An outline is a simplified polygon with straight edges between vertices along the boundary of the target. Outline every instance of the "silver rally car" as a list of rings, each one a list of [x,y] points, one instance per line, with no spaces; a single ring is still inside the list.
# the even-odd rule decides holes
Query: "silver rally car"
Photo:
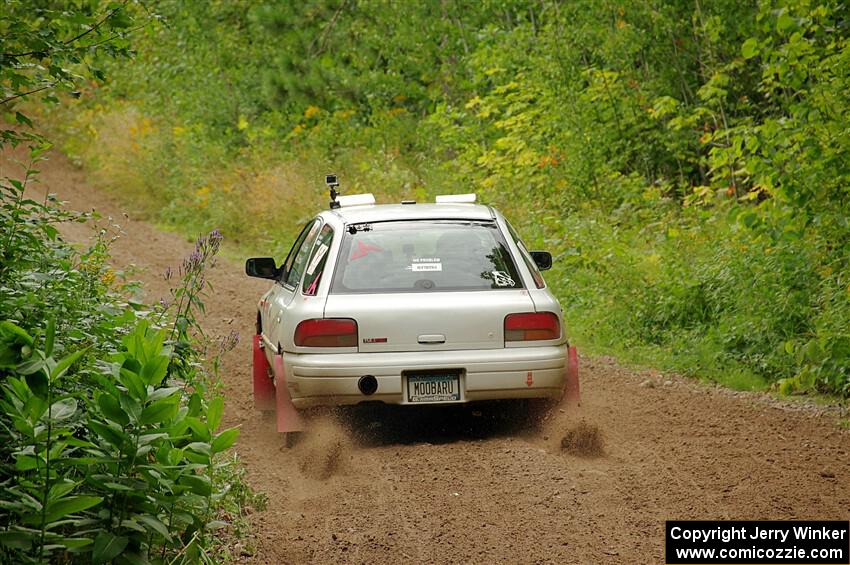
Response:
[[[475,204],[475,195],[440,196],[435,204],[412,203],[377,205],[371,195],[338,196],[332,188],[331,210],[323,211],[304,226],[282,266],[270,258],[250,258],[246,263],[246,274],[275,281],[259,301],[255,345],[255,395],[267,395],[275,383],[274,371],[256,372],[257,356],[266,367],[274,366],[274,356],[282,355],[285,384],[295,407],[354,404],[369,401],[407,405],[455,403],[503,399],[562,398],[569,356],[561,307],[538,272],[552,266],[549,252],[529,252],[503,215],[489,206]]]

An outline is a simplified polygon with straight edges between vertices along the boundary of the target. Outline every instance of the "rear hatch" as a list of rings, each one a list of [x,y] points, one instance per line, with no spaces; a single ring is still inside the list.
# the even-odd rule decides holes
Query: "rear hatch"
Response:
[[[504,319],[510,313],[534,311],[534,306],[526,290],[502,291],[329,295],[326,305],[325,317],[354,318],[358,325],[359,352],[386,352],[504,348]]]
[[[509,313],[534,312],[534,305],[522,282],[503,235],[493,220],[404,220],[349,225],[346,229],[325,309],[325,317],[353,318],[357,321],[360,352],[382,352],[500,348],[504,346],[504,319]]]

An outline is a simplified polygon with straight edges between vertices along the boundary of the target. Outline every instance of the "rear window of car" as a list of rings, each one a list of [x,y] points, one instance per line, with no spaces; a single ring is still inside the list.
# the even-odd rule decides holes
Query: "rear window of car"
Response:
[[[332,293],[377,293],[516,289],[524,287],[503,236],[494,222],[443,220],[419,220],[414,221],[382,222],[349,226],[344,236],[331,289]]]

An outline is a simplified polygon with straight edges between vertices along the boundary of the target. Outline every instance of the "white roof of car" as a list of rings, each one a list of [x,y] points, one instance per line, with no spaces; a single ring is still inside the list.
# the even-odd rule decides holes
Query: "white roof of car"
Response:
[[[441,203],[439,204],[400,204],[362,205],[338,208],[330,211],[338,216],[346,223],[358,223],[397,220],[430,219],[458,219],[491,220],[495,216],[488,206],[476,204],[459,204]]]

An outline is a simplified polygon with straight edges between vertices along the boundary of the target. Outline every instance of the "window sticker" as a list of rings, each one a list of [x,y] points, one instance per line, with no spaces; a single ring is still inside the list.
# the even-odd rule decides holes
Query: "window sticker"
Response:
[[[411,265],[405,269],[414,272],[433,272],[442,271],[441,257],[418,257],[412,259],[412,265]]]
[[[410,268],[413,272],[417,272],[432,271],[430,272],[438,271],[442,271],[442,263],[415,263],[410,266]]]
[[[329,249],[328,245],[323,243],[319,245],[307,269],[307,274],[312,275],[319,264]]]
[[[500,287],[514,287],[516,283],[505,271],[492,270],[493,279],[496,285]]]

